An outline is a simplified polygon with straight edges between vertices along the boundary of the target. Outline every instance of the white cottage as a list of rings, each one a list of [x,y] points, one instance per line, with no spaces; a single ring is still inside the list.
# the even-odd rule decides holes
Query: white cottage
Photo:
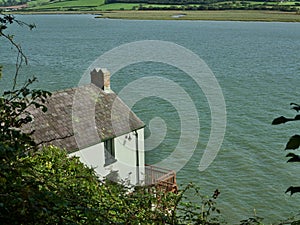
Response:
[[[145,125],[124,103],[114,92],[110,90],[110,75],[108,71],[104,69],[94,69],[91,73],[91,84],[79,87],[54,92],[48,100],[46,104],[48,110],[45,114],[35,108],[30,110],[34,120],[26,129],[35,131],[32,136],[34,140],[39,146],[52,145],[65,149],[69,152],[70,156],[78,156],[83,163],[95,169],[99,176],[103,177],[114,171],[118,174],[120,179],[127,180],[132,184],[143,184],[145,179],[144,129]]]

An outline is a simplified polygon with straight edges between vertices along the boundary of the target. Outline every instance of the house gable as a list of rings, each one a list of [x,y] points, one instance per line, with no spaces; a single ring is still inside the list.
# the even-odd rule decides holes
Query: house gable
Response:
[[[39,109],[31,108],[29,110],[33,117],[33,123],[27,125],[22,129],[25,131],[34,131],[32,136],[35,142],[41,147],[45,145],[54,145],[58,147],[66,149],[70,153],[96,144],[104,141],[108,139],[117,137],[135,130],[141,129],[146,125],[129,109],[115,93],[111,91],[107,93],[100,88],[93,84],[89,84],[84,86],[68,89],[62,91],[54,92],[50,98],[48,98],[46,105],[48,109],[46,113],[41,112]],[[76,134],[79,132],[84,132],[84,138],[80,138],[80,146]],[[74,117],[74,97],[77,96],[76,113]],[[91,119],[88,115],[92,115],[95,127],[90,127]],[[91,133],[96,131],[96,136]],[[76,123],[76,129],[73,128]],[[90,107],[92,105],[95,107]]]

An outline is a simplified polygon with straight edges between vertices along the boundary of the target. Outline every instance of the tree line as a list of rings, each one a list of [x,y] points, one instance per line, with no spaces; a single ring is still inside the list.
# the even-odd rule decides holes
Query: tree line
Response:
[[[105,0],[105,4],[116,3],[133,3],[150,4],[169,5],[183,5],[194,4],[209,5],[211,4],[224,2],[225,3],[234,3],[232,4],[243,2],[259,2],[270,3],[274,3],[274,4],[282,2],[283,1],[277,0],[256,0],[250,1],[246,0],[242,1],[231,0],[233,1],[217,0]],[[300,0],[296,0],[296,1],[300,1]]]
[[[135,10],[156,10],[154,11],[161,10],[267,10],[289,12],[299,12],[299,11],[296,7],[286,6],[274,5],[276,6],[270,6],[259,4],[256,5],[248,3],[244,3],[234,4],[226,2],[226,3],[221,4],[203,5],[190,5],[174,6],[176,5],[166,6],[163,7],[157,6],[140,5],[132,8]]]
[[[300,5],[300,3],[295,3],[295,6],[291,5],[279,5],[280,1],[276,0],[269,0],[263,1],[259,0],[249,1],[240,1],[232,0],[234,1],[214,0],[105,0],[105,4],[118,3],[138,3],[141,5],[132,7],[135,10],[272,10],[292,12],[297,12],[300,10],[295,7]],[[265,2],[262,5],[261,2]],[[152,6],[156,4],[157,6]],[[159,5],[164,5],[160,7]]]
[[[28,0],[4,0],[0,1],[0,6],[5,7],[9,6],[13,6],[25,4],[30,1]]]
[[[153,4],[172,5],[177,5],[196,4],[211,4],[221,2],[229,2],[231,1],[219,0],[106,0],[105,3],[105,4],[114,3],[136,3]],[[282,2],[279,0],[254,0],[248,2],[270,2],[277,3]],[[239,2],[240,1],[233,0],[232,3]],[[248,0],[244,1],[247,2],[247,1]],[[298,1],[300,0],[295,0]]]

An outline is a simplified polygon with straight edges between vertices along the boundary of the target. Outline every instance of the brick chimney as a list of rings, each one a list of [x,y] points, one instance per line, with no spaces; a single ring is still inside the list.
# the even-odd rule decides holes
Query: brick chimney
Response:
[[[95,69],[91,71],[91,83],[92,83],[97,86],[103,90],[108,93],[111,92],[110,85],[110,72],[105,68],[95,68]]]

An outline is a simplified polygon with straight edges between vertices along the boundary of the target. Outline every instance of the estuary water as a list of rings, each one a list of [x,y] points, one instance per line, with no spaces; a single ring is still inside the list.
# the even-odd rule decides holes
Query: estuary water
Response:
[[[178,184],[183,185],[192,182],[200,185],[203,195],[211,195],[217,187],[221,192],[217,205],[220,209],[225,220],[232,224],[255,214],[264,218],[265,223],[277,222],[299,212],[300,194],[292,196],[284,193],[289,185],[300,186],[300,164],[287,164],[284,148],[289,137],[299,132],[300,124],[294,123],[277,126],[271,126],[272,119],[282,115],[294,117],[295,113],[290,109],[289,102],[300,102],[300,23],[229,22],[197,21],[150,21],[95,19],[93,15],[37,15],[21,16],[16,17],[26,22],[36,24],[37,28],[28,32],[25,27],[21,28],[12,27],[10,31],[21,45],[29,60],[29,66],[23,67],[22,71],[23,77],[37,76],[39,81],[34,86],[52,91],[77,86],[85,71],[98,57],[115,48],[136,41],[155,40],[171,42],[191,51],[199,56],[212,71],[221,88],[226,104],[227,125],[223,143],[216,157],[210,166],[205,171],[199,171],[198,166],[209,139],[212,118],[211,111],[205,91],[187,74],[179,68],[159,62],[140,62],[122,68],[112,76],[111,87],[117,93],[133,82],[142,78],[166,79],[172,84],[153,91],[152,95],[140,97],[132,109],[146,124],[146,162],[152,164],[157,163],[170,156],[180,141],[191,143],[196,140],[196,144],[192,157],[177,173]],[[190,121],[189,109],[179,112],[172,101],[160,97],[159,92],[172,93],[172,89],[178,86],[188,95],[198,113],[196,119],[200,124],[198,137],[182,137],[181,132],[184,125],[181,121]],[[1,92],[11,86],[10,75],[13,70],[16,56],[7,43],[0,40],[0,61],[4,68],[4,75],[0,84]],[[175,96],[178,102],[186,102],[186,95]],[[195,127],[191,126],[187,129],[192,133]],[[164,167],[172,167],[172,161]],[[179,52],[168,52],[170,56]],[[132,50],[128,48],[129,55]]]

